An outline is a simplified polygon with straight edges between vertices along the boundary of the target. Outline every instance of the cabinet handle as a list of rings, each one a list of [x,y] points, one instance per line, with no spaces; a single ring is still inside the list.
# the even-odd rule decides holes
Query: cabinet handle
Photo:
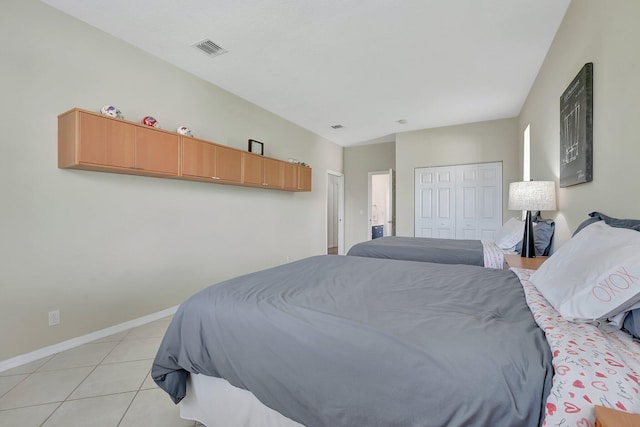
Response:
[[[144,168],[140,167],[130,166],[131,169],[140,170],[144,170]]]
[[[212,176],[211,178],[215,180],[220,180],[220,178],[216,176]]]

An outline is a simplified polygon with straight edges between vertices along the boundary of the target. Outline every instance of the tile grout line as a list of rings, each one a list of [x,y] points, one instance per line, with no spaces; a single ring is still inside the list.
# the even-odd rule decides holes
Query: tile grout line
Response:
[[[61,402],[59,402],[58,406],[46,417],[40,425],[40,427],[42,427],[51,417],[62,405],[65,402],[63,401]]]
[[[10,392],[36,374],[40,374],[48,372],[61,371],[83,368],[90,368],[87,374],[80,381],[66,396],[62,401],[47,402],[34,404],[13,408],[7,408],[0,410],[2,412],[19,409],[30,408],[55,404],[55,408],[51,412],[39,425],[41,427],[49,421],[65,402],[131,393],[135,392],[131,400],[124,411],[117,424],[117,427],[121,425],[136,398],[140,395],[142,391],[153,390],[153,387],[143,389],[144,384],[151,374],[151,367],[149,367],[139,384],[137,390],[133,390],[109,393],[96,396],[89,396],[79,397],[75,399],[69,399],[89,377],[96,371],[99,366],[107,366],[127,363],[147,361],[153,362],[153,358],[144,358],[132,360],[124,360],[107,363],[104,362],[121,344],[127,341],[127,338],[132,336],[133,331],[146,325],[131,328],[119,339],[102,341],[104,338],[83,344],[85,345],[96,344],[110,343],[114,343],[113,347],[94,365],[66,367],[55,369],[41,371],[42,368],[54,357],[64,352],[62,351],[54,354],[42,359],[42,363],[30,370],[30,372],[17,373],[13,375],[5,375],[4,377],[23,375],[25,376],[0,396],[0,399],[4,398]],[[131,341],[139,341],[139,339],[156,339],[159,337],[151,336],[143,336]],[[197,423],[195,421],[193,425],[195,427]],[[161,339],[163,334],[159,334]]]
[[[17,383],[11,387],[4,393],[0,395],[0,400],[5,396],[12,390],[23,382],[33,374],[31,373],[27,373],[29,374],[18,374],[14,376],[23,375],[25,375],[25,377]],[[6,376],[3,378],[7,378],[11,376]],[[1,408],[0,411],[2,410]]]
[[[132,399],[127,406],[127,407],[120,418],[120,419],[116,425],[116,427],[119,427],[121,424],[132,405],[135,400],[137,397],[140,391],[141,390],[137,390],[135,393],[135,394]]]
[[[68,402],[68,398],[75,392],[97,368],[105,359],[122,341],[122,339],[115,342],[118,342],[95,366],[91,370],[65,398],[49,415],[39,426],[42,427],[57,411],[65,402]],[[42,365],[39,369],[45,365]],[[89,344],[91,343],[86,343]],[[70,368],[73,369],[75,368]]]
[[[50,361],[53,357],[53,355],[48,357],[47,356],[47,360],[41,364],[31,372],[28,372],[20,374],[0,376],[0,378],[7,378],[12,376],[25,375],[25,377],[0,396],[0,400],[4,397],[11,391],[19,385],[25,381],[32,375],[37,372],[40,368]],[[12,409],[14,408],[9,408],[5,410]],[[32,406],[38,406],[36,405],[29,405]]]

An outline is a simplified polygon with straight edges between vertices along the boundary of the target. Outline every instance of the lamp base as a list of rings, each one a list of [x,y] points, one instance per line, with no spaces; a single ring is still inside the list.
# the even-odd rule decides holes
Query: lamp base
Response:
[[[521,257],[530,258],[535,258],[536,256],[535,250],[534,235],[533,225],[531,211],[527,211],[524,231],[522,245]]]

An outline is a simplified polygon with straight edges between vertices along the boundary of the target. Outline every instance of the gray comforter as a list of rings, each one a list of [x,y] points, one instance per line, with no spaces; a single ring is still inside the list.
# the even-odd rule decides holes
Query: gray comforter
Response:
[[[552,379],[551,355],[543,333],[537,326],[527,306],[521,285],[513,272],[460,265],[449,265],[354,257],[322,256],[314,257],[229,280],[195,294],[180,306],[168,329],[153,364],[152,379],[177,402],[185,395],[185,381],[189,372],[225,378],[234,386],[250,390],[260,401],[288,417],[310,427],[429,426],[536,426],[541,423],[542,409]]]
[[[483,246],[480,240],[462,240],[431,238],[390,236],[356,244],[350,249],[347,255],[377,258],[382,258],[450,264],[462,264],[484,266]]]

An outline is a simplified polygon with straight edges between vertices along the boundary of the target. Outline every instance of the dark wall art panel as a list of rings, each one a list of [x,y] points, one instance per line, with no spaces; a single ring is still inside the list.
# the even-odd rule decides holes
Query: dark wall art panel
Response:
[[[593,63],[587,63],[569,85],[560,98],[560,187],[566,187],[592,181],[593,175]]]

